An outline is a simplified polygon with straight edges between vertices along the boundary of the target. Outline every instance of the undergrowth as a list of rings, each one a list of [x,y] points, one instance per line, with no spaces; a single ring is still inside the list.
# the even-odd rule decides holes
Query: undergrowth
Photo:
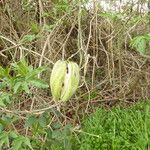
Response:
[[[105,104],[109,108],[121,102],[125,104],[134,103],[142,99],[150,100],[150,60],[150,48],[149,39],[150,41],[149,10],[143,13],[143,7],[150,8],[149,1],[147,0],[130,1],[120,9],[117,5],[117,0],[108,2],[115,10],[107,10],[99,4],[103,1],[90,0],[25,0],[1,0],[0,3],[0,118],[0,145],[1,149],[6,149],[19,150],[26,149],[57,150],[70,150],[75,148],[73,134],[80,132],[81,119],[88,115],[101,105]],[[83,130],[97,136],[92,136],[80,133],[78,144],[80,145],[74,150],[86,148],[86,144],[90,146],[111,148],[116,149],[120,146],[126,145],[129,149],[137,144],[141,148],[148,148],[145,146],[149,136],[148,128],[149,122],[149,117],[145,118],[149,107],[146,106],[142,111],[135,110],[131,107],[131,111],[120,108],[110,111],[106,111],[100,108],[96,113],[98,119],[91,119],[84,123],[87,127],[83,126]],[[69,101],[64,104],[56,104],[52,97],[49,87],[49,80],[53,64],[59,60],[75,61],[80,67],[80,84],[76,93]],[[106,139],[100,138],[102,132]],[[91,8],[86,7],[90,3]],[[119,1],[120,4],[125,1]],[[122,127],[124,131],[121,132]]]

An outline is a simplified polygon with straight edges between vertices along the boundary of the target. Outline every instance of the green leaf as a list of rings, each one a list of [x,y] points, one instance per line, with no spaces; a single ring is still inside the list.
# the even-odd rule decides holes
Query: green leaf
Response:
[[[145,36],[144,34],[144,38],[147,40],[150,40],[150,34],[146,34]]]
[[[54,27],[54,25],[49,25],[45,24],[43,28],[44,28],[45,31],[51,32]]]
[[[0,135],[2,133],[4,128],[2,124],[0,124]]]
[[[3,98],[8,105],[11,101],[10,102],[11,99],[10,98],[12,95],[8,93],[4,93]]]
[[[2,100],[0,98],[0,106],[5,107],[6,107],[6,106]]]
[[[46,127],[47,125],[47,120],[46,119],[43,115],[39,117],[38,121],[41,127]]]
[[[3,132],[0,136],[0,148],[4,145],[10,146],[9,145],[9,140],[8,133],[7,132]]]
[[[2,149],[2,147],[5,143],[6,142],[2,139],[1,141],[0,139],[0,149]]]
[[[64,138],[61,131],[59,130],[56,130],[52,131],[52,138],[55,139],[62,140]]]
[[[13,131],[12,130],[9,134],[10,137],[13,138],[17,138],[19,136]]]
[[[10,98],[12,95],[8,93],[4,92],[0,92],[0,106],[3,106],[4,107],[11,102],[11,99]]]
[[[142,54],[144,54],[146,50],[146,41],[144,37],[145,36],[138,36],[134,38],[133,39],[131,42],[132,47],[134,47]]]
[[[142,54],[144,54],[146,50],[146,42],[144,38],[142,39],[141,40],[138,44],[137,46],[137,50]]]
[[[0,124],[5,127],[8,125],[7,121],[4,120],[0,118]]]
[[[13,89],[15,94],[16,93],[17,93],[19,89],[20,87],[21,89],[22,83],[23,82],[18,82],[14,85]]]
[[[4,68],[0,66],[0,78],[6,78],[10,77],[9,72],[10,74],[10,68]]]
[[[28,64],[24,58],[22,59],[21,59],[19,63],[12,63],[11,65],[16,72],[18,76],[19,75],[20,75],[24,77],[25,76],[26,76],[29,71],[29,69],[27,68],[29,68]]]
[[[22,38],[21,42],[32,42],[36,37],[34,34],[32,35],[26,35]]]
[[[33,72],[37,74],[41,73],[42,72],[47,70],[47,68],[45,67],[39,67],[35,69],[34,70]]]
[[[0,77],[4,77],[4,70],[5,72],[4,67],[3,69],[0,65]]]
[[[24,144],[28,146],[31,150],[33,150],[32,145],[31,147],[30,139],[27,137],[25,137],[24,142]]]
[[[30,117],[26,120],[25,125],[25,127],[32,127],[32,125],[37,123],[37,121],[38,121],[36,117],[32,116],[28,116]]]
[[[13,139],[12,148],[14,150],[20,150],[22,145],[24,141],[25,140],[21,137],[16,138],[14,141]]]
[[[71,142],[70,137],[66,137],[64,140],[64,148],[67,150],[72,150],[72,146]]]
[[[28,84],[29,83],[25,82],[23,83],[22,84],[22,88],[28,95],[30,93],[29,86],[28,88]]]
[[[9,145],[9,137],[7,135],[5,138],[5,142],[8,147]]]
[[[12,144],[12,149],[14,150],[18,150],[22,149],[22,145],[25,144],[23,145],[27,146],[32,150],[33,150],[32,145],[31,147],[30,139],[27,137],[20,136],[15,139],[14,140]]]
[[[49,86],[47,83],[42,80],[38,78],[33,78],[28,81],[30,84],[30,85],[34,86],[38,88],[48,88]]]
[[[31,31],[36,34],[37,33],[38,33],[40,29],[37,23],[31,23]]]

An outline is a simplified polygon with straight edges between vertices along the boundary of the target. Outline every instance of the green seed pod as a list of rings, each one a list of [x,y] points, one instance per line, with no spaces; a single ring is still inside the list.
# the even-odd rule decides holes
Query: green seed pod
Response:
[[[79,84],[80,75],[79,74],[79,67],[76,63],[72,62],[67,63],[66,61],[60,61],[60,60],[56,62],[53,68],[52,73],[50,79],[50,84],[52,95],[54,99],[55,100],[66,101],[70,99],[77,89]]]

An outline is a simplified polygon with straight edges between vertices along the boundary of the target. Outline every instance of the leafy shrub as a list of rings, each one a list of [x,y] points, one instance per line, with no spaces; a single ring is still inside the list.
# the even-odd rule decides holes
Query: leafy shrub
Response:
[[[0,149],[10,149],[14,150],[29,149],[34,150],[32,149],[51,150],[62,150],[71,149],[71,134],[70,130],[71,126],[67,124],[66,126],[59,121],[54,119],[56,117],[58,120],[62,117],[61,113],[54,108],[48,109],[38,114],[27,113],[21,114],[16,110],[14,111],[10,108],[17,103],[19,99],[20,102],[20,96],[24,95],[32,97],[32,88],[48,88],[48,83],[37,77],[38,75],[47,69],[43,67],[34,68],[25,61],[25,59],[23,59],[17,63],[10,64],[10,67],[5,68],[1,67],[0,68],[0,110],[3,110],[0,113],[1,118],[0,121]],[[19,124],[19,127],[16,126]],[[12,102],[16,101],[16,103]]]
[[[1,79],[0,86],[0,106],[2,106],[4,107],[11,103],[13,100],[17,99],[17,95],[24,92],[24,93],[29,94],[31,93],[30,88],[30,87],[43,88],[47,88],[48,86],[48,84],[44,81],[43,80],[38,78],[38,74],[46,70],[46,68],[42,67],[36,68],[34,69],[31,65],[29,66],[27,62],[23,59],[20,62],[16,63],[12,63],[11,66],[6,68],[0,67],[0,81]]]
[[[84,120],[83,123],[83,129],[77,137],[76,140],[76,149],[83,150],[130,150],[149,150],[150,148],[150,114],[149,116],[150,110],[150,103],[142,103],[144,104],[139,103],[139,105],[129,108],[123,109],[125,108],[118,107],[111,110],[105,110],[100,108],[93,114],[89,117]]]

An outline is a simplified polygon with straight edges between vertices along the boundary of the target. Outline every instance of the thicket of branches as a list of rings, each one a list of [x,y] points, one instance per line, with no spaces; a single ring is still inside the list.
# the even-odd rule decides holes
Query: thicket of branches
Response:
[[[143,12],[141,6],[142,2],[149,9],[149,5],[148,1],[140,0],[137,3],[137,9],[132,9],[135,5],[134,3],[124,6],[120,12],[105,12],[98,2],[95,1],[91,2],[92,9],[87,9],[87,2],[75,0],[70,1],[66,0],[11,0],[6,1],[2,0],[0,3],[0,65],[4,67],[10,66],[10,64],[18,61],[22,58],[25,57],[32,66],[37,67],[45,66],[49,68],[47,72],[39,75],[49,83],[49,78],[52,66],[57,60],[62,59],[75,61],[80,65],[81,71],[81,77],[80,86],[76,94],[66,105],[62,111],[71,120],[74,114],[79,114],[85,111],[89,112],[90,108],[102,102],[113,106],[117,102],[134,102],[138,100],[146,100],[150,99],[150,46],[149,41],[135,43],[134,39],[137,37],[148,37],[150,32],[150,16],[149,12]],[[24,114],[32,112],[37,113],[34,109],[39,109],[43,113],[43,109],[52,105],[53,103],[49,89],[43,90],[38,90],[35,88],[30,88],[33,94],[32,98],[25,95],[27,94],[21,94],[18,101],[16,101],[5,109],[1,109],[3,112],[16,114],[16,109],[24,118]],[[78,116],[74,119],[79,121]],[[26,130],[26,134],[30,134],[27,130]],[[18,123],[15,127],[18,128]]]

